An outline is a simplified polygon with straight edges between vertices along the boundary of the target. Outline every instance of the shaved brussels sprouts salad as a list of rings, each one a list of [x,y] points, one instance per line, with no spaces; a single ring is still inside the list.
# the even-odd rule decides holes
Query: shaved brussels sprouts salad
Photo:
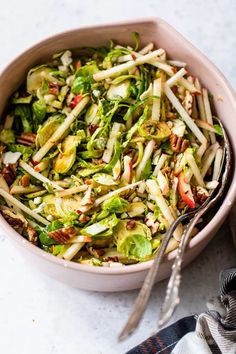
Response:
[[[211,97],[206,89],[201,87],[199,80],[188,73],[185,62],[169,59],[165,50],[150,43],[140,48],[139,36],[136,32],[133,47],[112,42],[106,47],[73,49],[54,54],[50,62],[29,69],[26,80],[10,99],[0,134],[1,173],[0,178],[0,209],[3,216],[12,227],[30,242],[57,257],[88,265],[113,267],[141,262],[151,259],[160,246],[171,223],[181,214],[202,204],[217,185],[217,180],[222,160],[223,150],[220,144],[222,132],[220,126],[212,122],[214,118],[211,109]],[[177,247],[185,226],[179,224],[168,247],[168,252]]]

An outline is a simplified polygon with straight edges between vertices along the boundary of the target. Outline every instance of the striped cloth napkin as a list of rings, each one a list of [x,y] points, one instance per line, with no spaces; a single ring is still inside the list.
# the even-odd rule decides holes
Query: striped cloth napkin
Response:
[[[170,326],[162,330],[136,347],[130,350],[127,354],[212,354],[236,354],[236,268],[232,268],[224,271],[220,274],[220,301],[225,309],[224,313],[219,309],[219,311],[213,310],[203,313],[197,316],[191,316],[183,318]]]

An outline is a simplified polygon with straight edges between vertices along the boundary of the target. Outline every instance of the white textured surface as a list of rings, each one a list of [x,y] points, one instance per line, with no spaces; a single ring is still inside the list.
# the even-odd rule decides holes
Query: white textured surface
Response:
[[[127,317],[138,291],[114,294],[91,293],[70,288],[51,279],[33,269],[9,243],[6,236],[0,234],[0,326],[1,352],[8,354],[55,354],[76,354],[121,354],[140,342],[155,331],[158,309],[163,298],[166,282],[163,282],[155,287],[151,300],[140,329],[128,340],[121,344],[117,344],[116,337]],[[214,0],[193,2],[181,0],[174,2],[170,0],[161,1],[157,0],[122,0],[118,1],[92,0],[41,0],[37,2],[28,0],[1,0],[0,25],[0,70],[16,55],[38,40],[57,32],[79,26],[108,22],[146,16],[159,16],[165,19],[189,39],[213,60],[236,88],[236,58],[236,2],[232,0],[219,1]],[[183,272],[183,281],[181,289],[181,302],[174,316],[173,321],[185,315],[199,312],[206,309],[205,304],[208,299],[217,294],[219,273],[221,269],[235,265],[236,252],[232,245],[228,228],[225,226],[198,259]]]

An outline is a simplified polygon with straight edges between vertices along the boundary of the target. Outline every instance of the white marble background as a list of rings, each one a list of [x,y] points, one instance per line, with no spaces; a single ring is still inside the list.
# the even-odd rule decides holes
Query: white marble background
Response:
[[[7,240],[7,235],[0,233],[0,351],[5,354],[113,354],[122,354],[146,338],[155,331],[158,309],[163,298],[166,282],[156,285],[141,327],[129,340],[121,344],[117,344],[116,337],[128,315],[138,291],[113,294],[87,292],[70,288],[34,270],[13,247]],[[47,36],[63,30],[81,26],[134,18],[157,16],[164,18],[181,32],[214,61],[224,73],[235,89],[236,87],[236,2],[232,0],[200,0],[196,1],[182,0],[175,1],[167,0],[121,0],[117,1],[105,0],[41,0],[37,2],[28,0],[0,0],[0,70],[19,53],[35,42]],[[236,252],[233,248],[229,230],[225,225],[208,247],[183,273],[183,281],[181,289],[181,302],[172,320],[207,309],[205,301],[217,294],[219,273],[221,269],[235,265]]]

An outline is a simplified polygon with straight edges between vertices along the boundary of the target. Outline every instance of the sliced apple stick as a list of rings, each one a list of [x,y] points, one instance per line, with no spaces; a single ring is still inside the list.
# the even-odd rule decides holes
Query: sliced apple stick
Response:
[[[39,150],[33,157],[34,162],[40,162],[41,160],[47,153],[61,138],[66,131],[81,112],[85,107],[89,101],[91,99],[87,96],[86,96],[81,99],[81,100],[71,112],[67,117],[65,120],[54,133],[49,139]]]
[[[164,197],[163,196],[159,187],[156,181],[150,179],[146,181],[146,183],[149,193],[150,198],[155,201],[157,205],[160,209],[163,215],[167,221],[169,225],[170,226],[174,221],[175,220]],[[178,242],[181,239],[182,235],[182,224],[179,224],[175,231],[174,231],[173,235]]]
[[[116,76],[117,75],[132,68],[149,62],[153,59],[157,57],[163,50],[159,49],[154,51],[143,56],[138,56],[136,60],[132,60],[122,64],[118,65],[106,70],[98,72],[93,75],[93,77],[95,81],[99,81]]]
[[[154,46],[155,45],[151,42],[149,43],[143,48],[139,51],[139,54],[144,55],[148,53],[153,50]]]
[[[63,188],[61,187],[53,181],[50,180],[38,172],[35,171],[34,168],[29,165],[25,162],[21,160],[19,163],[20,167],[21,167],[32,176],[37,179],[44,183],[50,184],[52,188],[59,190],[63,190]]]
[[[155,140],[150,140],[152,141],[149,141],[145,148],[142,160],[141,161],[136,170],[136,180],[139,180],[144,169],[148,161],[152,155],[156,144]]]
[[[179,67],[181,68],[186,66],[188,65],[184,62],[177,60],[167,60],[167,63],[172,66]]]
[[[66,190],[59,191],[55,193],[56,197],[65,197],[82,192],[86,191],[88,187],[89,186],[85,184],[83,185],[77,186],[70,188]]]
[[[65,259],[66,260],[71,260],[79,251],[84,245],[86,243],[82,242],[78,242],[80,243],[75,243],[70,246],[65,252],[62,256],[61,258]]]
[[[76,243],[87,242],[91,242],[92,240],[93,239],[89,236],[82,235],[78,235],[76,236],[75,236],[69,240],[69,243]]]
[[[213,125],[213,120],[211,111],[210,104],[208,96],[208,92],[204,87],[202,90],[203,99],[204,109],[205,107],[206,120],[209,124]],[[211,132],[208,134],[210,135],[210,139],[212,144],[216,142],[216,140],[215,133]]]
[[[184,68],[180,69],[179,71],[166,81],[167,85],[170,87],[171,87],[176,84],[179,80],[179,79],[183,77],[187,72]]]
[[[148,63],[162,70],[168,74],[169,76],[173,76],[175,73],[174,67],[161,60],[161,58],[165,52],[163,49],[159,49],[158,55],[153,59],[147,60],[147,64]],[[125,64],[129,67],[121,70],[126,70],[130,69],[129,64],[130,66],[133,61],[133,56],[137,57],[136,61],[137,63],[137,60],[142,58],[143,57],[140,53],[134,52],[132,52],[132,55],[130,54],[122,56],[117,60],[120,62],[127,62],[123,64],[120,65],[125,65]],[[191,83],[187,80],[185,78],[181,77],[178,82],[184,87],[192,93],[200,93],[200,91]],[[119,65],[117,66],[107,70],[111,70],[116,68],[121,66]],[[148,55],[155,52],[150,52]],[[130,67],[132,68],[133,66]]]
[[[162,154],[159,159],[154,170],[153,175],[156,176],[157,176],[159,171],[160,171],[163,166],[165,162],[168,158],[168,155],[166,154]]]
[[[202,167],[201,174],[203,178],[204,178],[214,159],[218,148],[219,148],[219,143],[217,142],[213,144],[207,149],[207,150],[204,155],[202,160],[202,164],[203,168]]]
[[[164,90],[166,95],[177,111],[186,124],[193,133],[197,138],[201,144],[200,149],[199,147],[198,154],[202,156],[205,151],[207,147],[207,140],[201,131],[189,115],[185,110],[181,104],[178,99],[166,83],[164,85]]]
[[[106,200],[117,194],[123,193],[123,192],[134,188],[143,182],[142,180],[137,182],[136,182],[120,188],[103,196],[99,197],[101,198],[96,199],[93,206],[97,206]]]
[[[185,156],[189,166],[193,174],[194,175],[199,186],[204,187],[205,185],[200,171],[192,154],[188,152],[185,152]]]
[[[153,83],[153,96],[157,96],[157,98],[153,98],[152,114],[151,117],[154,120],[159,120],[160,118],[160,111],[161,93],[162,85],[161,78],[157,78],[159,79],[155,79]]]
[[[153,43],[151,43],[150,44],[145,47],[140,51],[138,52],[132,51],[132,53],[130,54],[123,55],[118,58],[118,63],[122,63],[134,60],[134,58],[137,58],[147,54],[151,52],[152,50],[154,46]],[[165,52],[162,48],[161,51],[159,53],[158,58],[162,59],[160,58],[164,56],[165,56]],[[152,44],[152,49],[151,48],[151,44]]]
[[[49,225],[51,223],[33,211],[11,195],[7,192],[2,189],[0,189],[0,194],[4,199],[17,207],[27,214],[29,215],[41,223],[45,225]]]
[[[213,180],[218,180],[219,176],[219,173],[221,169],[222,160],[223,158],[223,149],[220,147],[219,147],[216,152],[214,163],[213,170],[212,180],[215,181]]]

